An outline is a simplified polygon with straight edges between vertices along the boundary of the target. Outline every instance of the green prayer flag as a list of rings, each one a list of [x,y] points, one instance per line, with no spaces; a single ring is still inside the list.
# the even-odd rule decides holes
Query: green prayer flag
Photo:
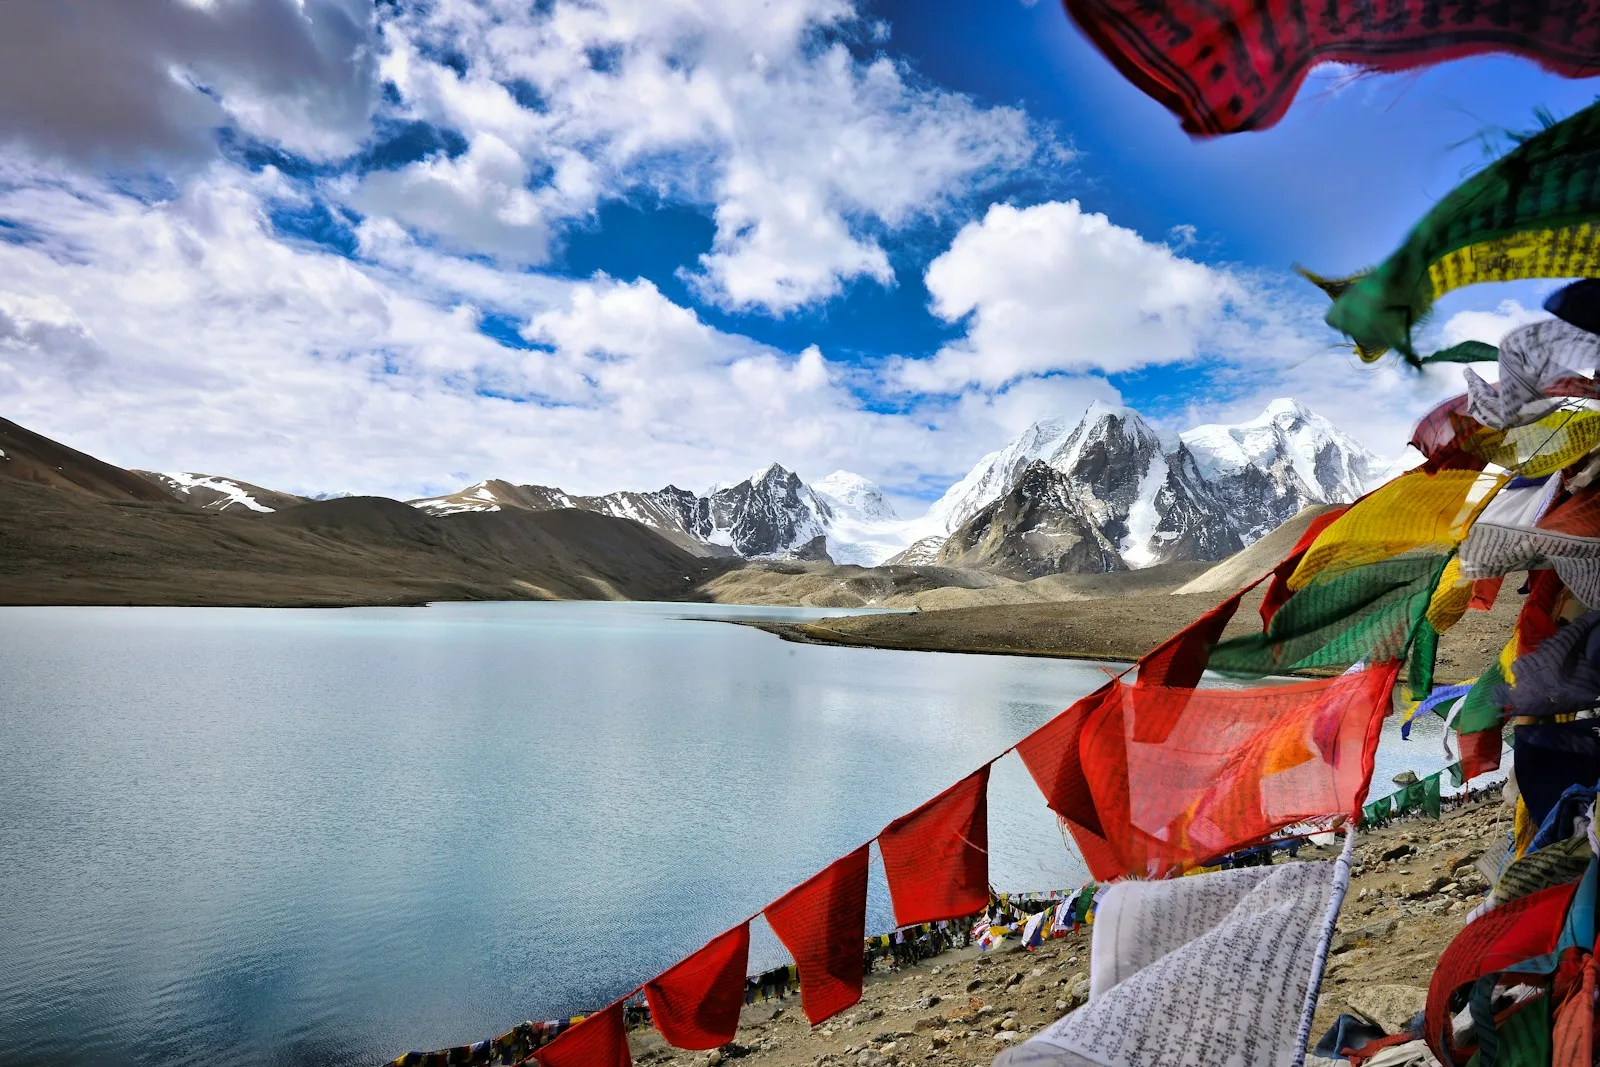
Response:
[[[1499,702],[1498,691],[1505,681],[1503,671],[1497,658],[1490,667],[1483,671],[1464,697],[1454,725],[1458,734],[1478,732],[1499,727],[1503,714],[1503,709]]]
[[[1441,772],[1437,772],[1417,784],[1422,788],[1421,805],[1423,812],[1436,820],[1441,817]]]
[[[1417,626],[1414,634],[1408,671],[1408,681],[1411,699],[1419,702],[1425,699],[1432,690],[1440,634],[1425,616]]]
[[[1320,574],[1290,597],[1274,615],[1265,633],[1245,636],[1217,644],[1207,665],[1213,670],[1252,678],[1307,667],[1375,663],[1402,658],[1425,617],[1430,599],[1451,554],[1419,551],[1340,571]]]
[[[1549,1005],[1550,995],[1531,998],[1496,1025],[1491,1035],[1479,1035],[1480,1051],[1472,1059],[1478,1062],[1483,1055],[1483,1050],[1492,1040],[1496,1053],[1493,1061],[1499,1067],[1548,1067],[1553,1058],[1553,1031]]]
[[[1450,773],[1452,786],[1459,787],[1463,785],[1465,781],[1464,772],[1460,761],[1449,766],[1447,769]]]
[[[1499,360],[1499,349],[1495,346],[1477,341],[1467,341],[1433,353],[1420,359],[1422,364],[1447,362],[1454,363],[1494,362]]]
[[[1457,186],[1416,224],[1399,248],[1377,268],[1356,278],[1320,282],[1335,299],[1326,321],[1352,338],[1363,358],[1371,360],[1390,348],[1418,363],[1411,336],[1413,328],[1427,317],[1439,296],[1469,283],[1547,277],[1588,277],[1600,274],[1600,229],[1588,225],[1600,219],[1600,106],[1595,104],[1523,141],[1511,152]]]

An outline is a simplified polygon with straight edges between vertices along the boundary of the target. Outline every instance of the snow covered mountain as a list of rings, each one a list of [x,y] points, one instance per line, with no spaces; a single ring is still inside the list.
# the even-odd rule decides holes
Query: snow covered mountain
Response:
[[[1025,578],[1055,572],[1135,569],[1167,562],[1219,559],[1256,540],[1308,504],[1350,501],[1381,473],[1379,461],[1361,445],[1297,402],[1277,399],[1255,420],[1235,426],[1201,426],[1174,437],[1162,436],[1130,408],[1096,403],[1078,419],[1041,419],[1004,448],[985,456],[919,518],[901,519],[880,487],[851,471],[837,471],[810,485],[777,463],[735,483],[720,483],[700,494],[678,488],[582,496],[545,486],[488,480],[446,496],[410,501],[433,515],[486,510],[576,508],[639,521],[698,551],[765,559],[828,560],[865,566],[891,564],[987,567]]]
[[[136,469],[133,473],[156,485],[182,500],[208,510],[244,513],[269,513],[304,503],[306,498],[263,488],[244,482],[212,475],[187,472],[156,472]]]
[[[954,529],[935,559],[940,564],[989,567],[1021,578],[1065,571],[1094,572],[1140,568],[1173,561],[1221,559],[1244,545],[1224,506],[1202,479],[1192,456],[1181,442],[1163,440],[1134,410],[1095,403],[1063,439],[1054,426],[1022,436],[1023,450],[1038,450],[1037,441],[1055,444],[1045,457],[1031,460],[1016,480]]]
[[[1260,538],[1307,505],[1352,501],[1382,474],[1381,464],[1367,449],[1295,400],[1274,400],[1259,418],[1236,426],[1202,426],[1169,439],[1158,434],[1132,409],[1096,403],[1075,424],[1054,418],[1036,423],[1004,449],[989,455],[933,505],[916,532],[918,539],[891,563],[985,566],[1023,577],[1068,570],[1115,570],[1183,560],[1217,560]]]
[[[703,496],[671,485],[653,492],[622,491],[598,496],[573,495],[556,488],[488,480],[447,496],[409,501],[415,507],[436,515],[517,508],[532,510],[576,508],[633,520],[662,531],[681,543],[692,542],[715,552],[754,558],[820,560],[875,565],[904,546],[901,525],[881,488],[858,475],[840,470],[812,487],[779,464],[773,464],[738,482],[715,486]]]
[[[881,487],[859,475],[840,470],[810,485],[813,495],[828,508],[825,520],[829,556],[837,563],[876,566],[905,549],[911,524],[899,518]]]
[[[1383,474],[1383,463],[1360,444],[1296,400],[1275,399],[1259,418],[1236,426],[1204,425],[1181,433],[1181,440],[1193,455],[1202,477],[1228,508],[1246,541],[1257,540],[1309,504],[1352,502]]]

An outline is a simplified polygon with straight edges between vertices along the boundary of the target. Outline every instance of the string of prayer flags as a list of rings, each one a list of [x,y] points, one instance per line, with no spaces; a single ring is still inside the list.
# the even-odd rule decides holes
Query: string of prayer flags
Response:
[[[1590,225],[1600,213],[1600,106],[1593,105],[1525,140],[1493,164],[1464,181],[1428,212],[1391,256],[1371,272],[1340,282],[1326,322],[1352,338],[1363,358],[1374,359],[1391,348],[1415,363],[1411,329],[1427,317],[1438,297],[1463,286],[1481,282],[1539,278],[1579,278],[1600,275],[1600,230]],[[1473,13],[1486,17],[1490,9],[1473,7]],[[1537,6],[1552,15],[1554,7]]]
[[[1514,19],[1465,0],[1398,0],[1379,13],[1350,0],[1332,0],[1314,7],[1282,0],[1166,0],[1160,4],[1127,0],[1066,0],[1066,7],[1083,32],[1127,80],[1178,117],[1187,133],[1208,136],[1268,128],[1282,117],[1307,73],[1320,63],[1337,62],[1383,72],[1410,69],[1468,55],[1501,51],[1529,57],[1550,71],[1570,77],[1592,76],[1600,39],[1593,4],[1530,2],[1520,6]],[[1575,270],[1559,276],[1580,276],[1591,272]]]
[[[802,1009],[812,1024],[820,1023],[859,1002],[864,980],[862,945],[865,937],[869,845],[863,845],[765,907],[763,914],[796,963],[799,973]]]
[[[897,924],[902,926],[968,915],[982,909],[989,901],[987,789],[990,769],[987,765],[910,813],[891,822],[878,837]]]
[[[670,1045],[687,1050],[709,1050],[727,1044],[735,1037],[744,1000],[750,936],[748,921],[714,938],[702,948],[645,984],[644,991],[654,1025]]]
[[[624,1021],[622,1001],[618,1001],[607,1008],[586,1017],[535,1053],[535,1058],[540,1067],[631,1067],[631,1058]]]

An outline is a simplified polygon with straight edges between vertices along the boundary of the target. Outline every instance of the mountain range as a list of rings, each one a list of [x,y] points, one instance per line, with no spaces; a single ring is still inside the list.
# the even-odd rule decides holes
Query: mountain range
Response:
[[[1259,538],[1308,505],[1353,501],[1384,469],[1368,449],[1295,400],[1273,400],[1260,417],[1240,425],[1202,425],[1172,437],[1161,436],[1133,409],[1095,403],[1078,420],[1041,419],[1002,449],[984,457],[919,518],[901,519],[880,487],[858,474],[839,470],[810,485],[778,463],[700,494],[671,485],[652,491],[581,496],[552,487],[490,479],[448,495],[409,501],[428,514],[574,508],[642,522],[694,552],[758,559],[810,560],[871,566],[894,564],[982,568],[1022,579],[1060,572],[1113,572],[1177,561],[1219,560]]]

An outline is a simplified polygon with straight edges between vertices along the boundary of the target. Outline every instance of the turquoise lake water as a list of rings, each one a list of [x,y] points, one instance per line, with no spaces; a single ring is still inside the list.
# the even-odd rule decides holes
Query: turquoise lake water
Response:
[[[0,607],[0,1064],[377,1064],[403,1051],[477,1041],[527,1018],[552,1018],[598,1006],[659,971],[970,771],[1105,680],[1100,665],[1050,660],[791,645],[757,630],[683,616],[813,618],[837,612],[660,604],[503,603],[341,611]],[[1077,886],[1085,874],[1014,755],[996,765],[991,790],[992,879],[1002,891]],[[1408,745],[1386,732],[1373,792],[1402,766],[1427,773],[1445,762],[1431,722]],[[875,868],[869,929],[891,929],[886,890]],[[771,934],[757,930],[754,963],[780,959]]]

